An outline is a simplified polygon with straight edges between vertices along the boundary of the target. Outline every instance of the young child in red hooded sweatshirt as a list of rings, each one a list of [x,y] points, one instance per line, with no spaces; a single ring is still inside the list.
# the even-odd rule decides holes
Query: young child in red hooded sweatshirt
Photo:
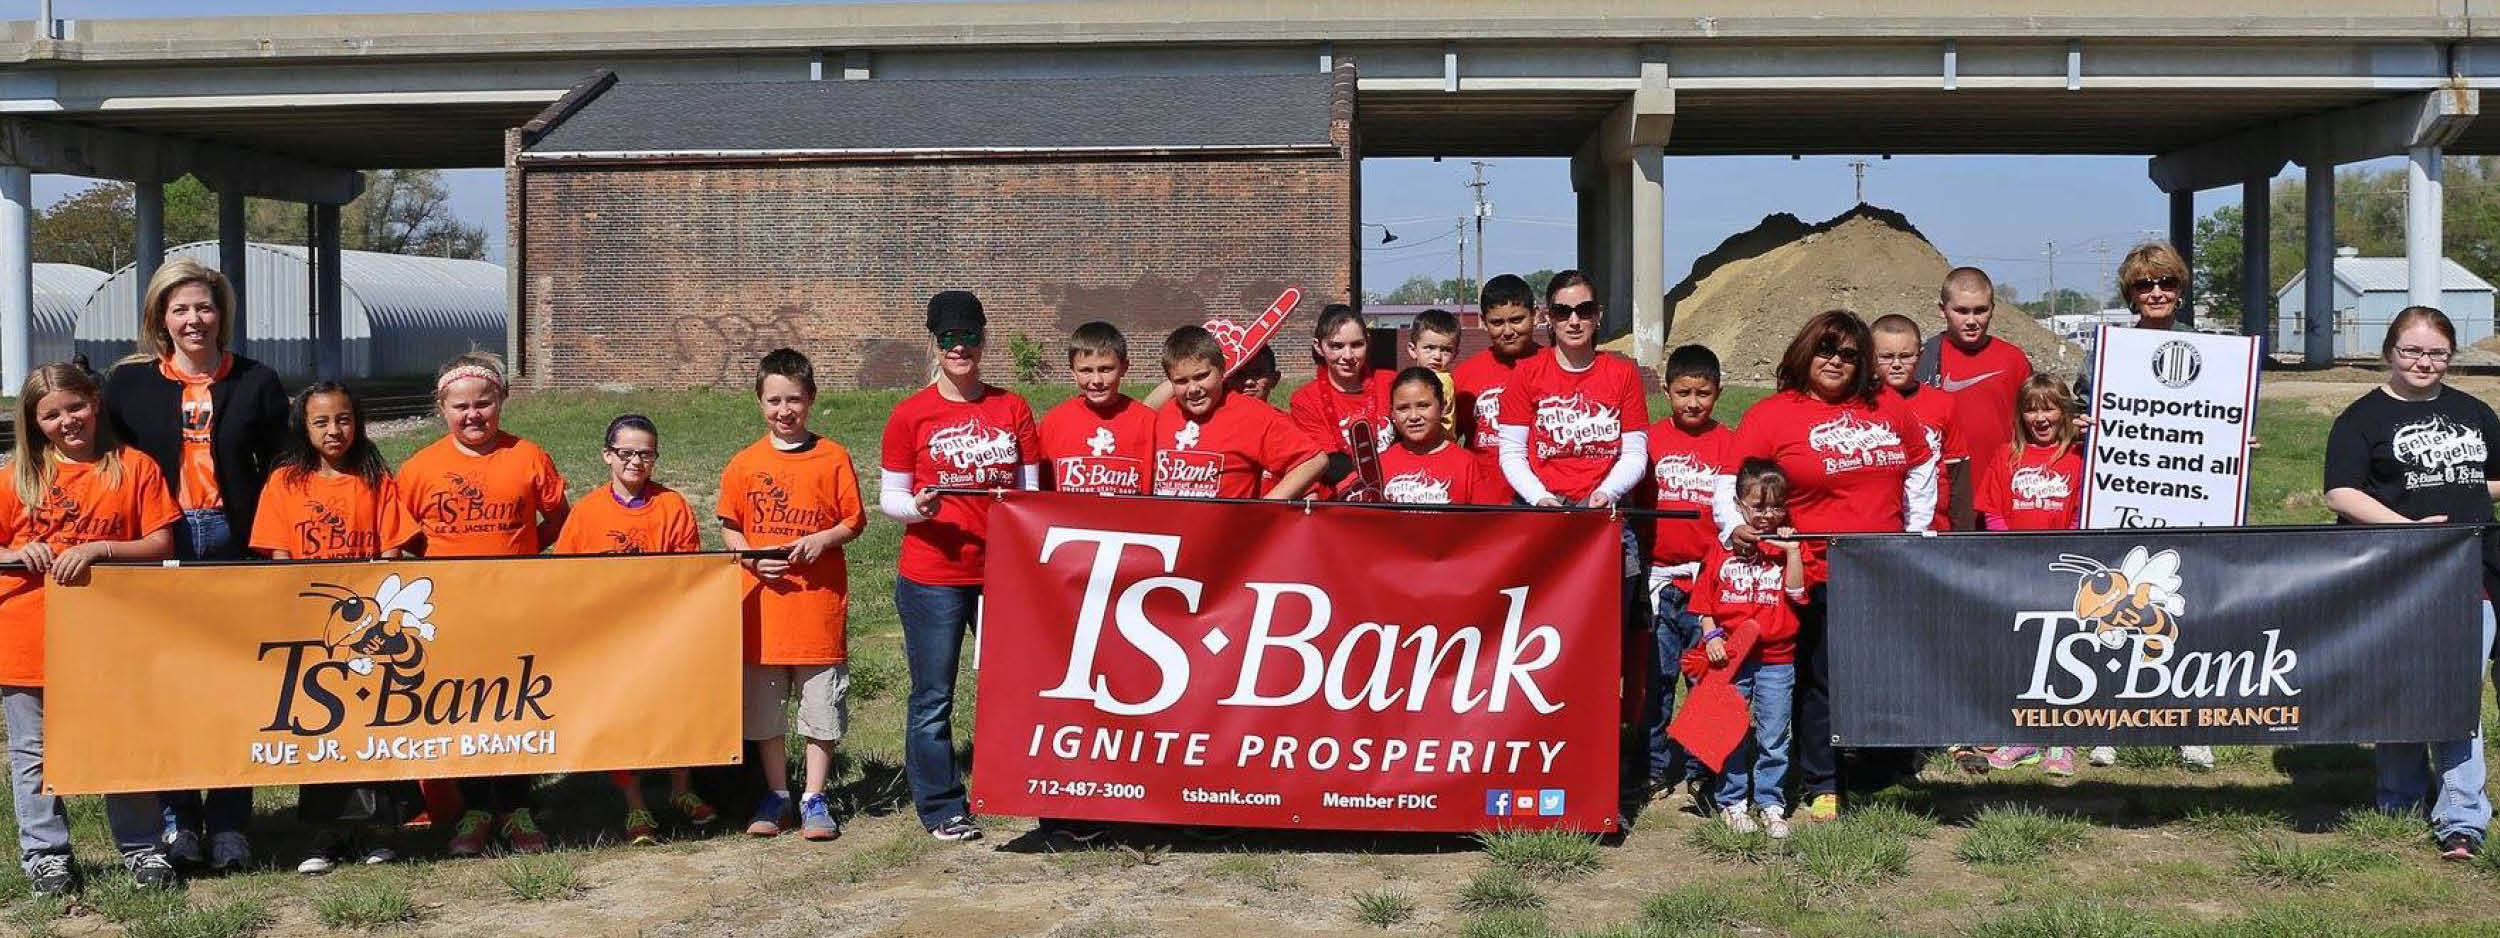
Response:
[[[1691,609],[1702,617],[1702,653],[1714,669],[1731,668],[1733,684],[1751,705],[1751,731],[1723,765],[1717,799],[1724,824],[1742,834],[1761,829],[1777,840],[1790,834],[1782,790],[1787,769],[1798,619],[1793,603],[1802,602],[1812,560],[1794,541],[1764,538],[1752,550],[1739,552],[1713,543],[1695,578]],[[1775,463],[1755,458],[1740,465],[1735,482],[1737,507],[1755,531],[1776,531],[1782,539],[1794,535],[1787,523],[1787,478]],[[1748,816],[1747,800],[1759,807],[1760,827]],[[1749,649],[1740,655],[1730,654],[1731,644]]]

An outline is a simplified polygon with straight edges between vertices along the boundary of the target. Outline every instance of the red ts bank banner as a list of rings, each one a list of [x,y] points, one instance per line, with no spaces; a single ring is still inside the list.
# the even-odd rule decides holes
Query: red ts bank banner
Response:
[[[1018,492],[991,509],[971,795],[979,812],[1106,821],[1390,831],[1469,831],[1500,828],[1611,829],[1615,811],[1621,546],[1616,528],[1602,514],[1401,511],[1342,506],[1263,505]]]

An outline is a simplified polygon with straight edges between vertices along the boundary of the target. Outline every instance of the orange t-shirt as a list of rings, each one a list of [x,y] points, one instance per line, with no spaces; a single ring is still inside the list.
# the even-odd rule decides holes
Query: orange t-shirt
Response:
[[[257,509],[249,547],[268,555],[283,551],[294,559],[373,559],[384,551],[403,547],[418,531],[402,497],[397,482],[387,474],[374,486],[353,472],[328,477],[317,471],[280,470],[264,488]]]
[[[552,549],[556,554],[634,554],[700,551],[700,537],[691,508],[681,494],[658,483],[647,483],[645,498],[640,506],[628,507],[616,500],[612,485],[602,485],[575,502]]]
[[[40,540],[57,551],[90,542],[135,540],[174,523],[181,515],[154,460],[133,448],[119,448],[121,471],[118,486],[107,479],[94,463],[56,463],[54,479],[38,506],[25,506],[5,474],[0,474],[0,541],[13,551]],[[0,572],[0,686],[43,687],[45,611],[43,577],[23,571]]]
[[[227,375],[232,365],[232,354],[222,355],[215,372],[205,375],[190,375],[175,369],[170,358],[159,359],[160,373],[181,386],[182,449],[176,491],[178,506],[183,510],[210,510],[222,508],[223,502],[219,487],[212,446],[214,415],[211,385]]]
[[[831,439],[818,437],[805,451],[781,452],[769,435],[734,455],[723,471],[717,514],[725,526],[740,531],[751,548],[774,547],[841,524],[859,530],[866,520],[850,452]],[[745,650],[749,662],[778,665],[836,665],[846,662],[847,575],[843,550],[837,547],[824,552],[815,563],[791,568],[782,578],[765,580],[748,573],[749,589],[744,606]]]
[[[424,557],[518,556],[539,554],[538,517],[564,509],[564,482],[548,454],[535,444],[504,432],[494,450],[480,457],[467,454],[448,436],[413,455],[401,467],[398,480],[404,504],[425,537]]]

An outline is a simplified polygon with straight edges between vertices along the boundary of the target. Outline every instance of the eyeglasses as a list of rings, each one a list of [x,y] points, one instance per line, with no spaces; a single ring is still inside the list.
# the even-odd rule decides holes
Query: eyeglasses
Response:
[[[1575,305],[1553,304],[1549,310],[1549,315],[1556,319],[1580,318],[1594,321],[1602,317],[1602,306],[1598,300],[1591,300]]]
[[[2177,292],[2181,284],[2180,278],[2173,276],[2165,276],[2156,278],[2143,278],[2132,281],[2127,285],[2130,292],[2143,292],[2157,288],[2169,292]]]
[[[2393,350],[2397,358],[2407,361],[2427,361],[2433,363],[2447,363],[2451,358],[2454,350],[2450,348],[2425,348],[2413,346],[2399,346]]]
[[[616,457],[620,462],[649,464],[656,462],[658,454],[657,450],[625,449],[607,446],[606,451]]]
[[[979,347],[983,345],[983,333],[976,330],[951,330],[937,333],[936,340],[939,349],[950,349]]]
[[[1833,341],[1826,340],[1815,347],[1814,354],[1816,358],[1832,358],[1848,364],[1857,364],[1863,359],[1862,350],[1854,346],[1843,346]]]

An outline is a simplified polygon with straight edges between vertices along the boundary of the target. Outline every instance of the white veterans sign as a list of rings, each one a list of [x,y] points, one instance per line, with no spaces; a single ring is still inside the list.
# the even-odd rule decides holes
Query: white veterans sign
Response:
[[[2087,454],[2084,526],[2091,528],[2237,525],[2244,521],[2249,445],[2254,427],[2259,344],[2251,337],[2104,326],[2099,333],[2089,410],[2095,422]]]

